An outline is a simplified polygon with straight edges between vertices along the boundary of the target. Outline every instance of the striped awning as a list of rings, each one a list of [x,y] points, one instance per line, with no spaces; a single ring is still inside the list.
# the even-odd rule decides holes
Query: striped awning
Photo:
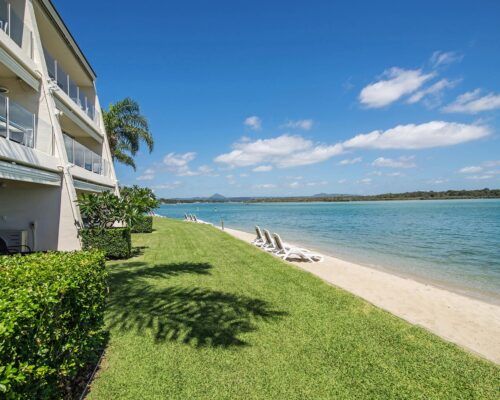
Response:
[[[74,178],[73,180],[75,189],[84,191],[100,193],[98,192],[110,191],[114,189],[111,187],[97,184],[88,182]]]
[[[61,186],[61,175],[56,172],[53,172],[40,169],[17,164],[5,161],[0,161],[0,179],[12,180],[16,181],[29,182],[54,186]]]

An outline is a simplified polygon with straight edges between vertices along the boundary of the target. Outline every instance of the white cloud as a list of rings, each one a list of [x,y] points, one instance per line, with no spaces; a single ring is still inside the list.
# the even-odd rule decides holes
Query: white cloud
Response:
[[[417,125],[413,124],[403,125],[399,125],[385,131],[376,130],[366,134],[360,134],[342,144],[346,148],[398,149],[419,149],[448,146],[479,139],[490,135],[490,130],[486,126],[455,123],[440,121],[433,121]]]
[[[340,144],[336,144],[334,145],[319,145],[305,151],[292,154],[289,157],[281,159],[278,163],[278,167],[283,168],[299,166],[312,164],[324,161],[343,152],[343,146]]]
[[[441,66],[450,64],[455,62],[459,62],[463,59],[463,55],[459,53],[451,51],[449,52],[439,51],[435,51],[432,55],[430,59],[430,61],[434,68]]]
[[[243,177],[247,177],[250,176],[246,173],[242,173],[238,176]]]
[[[481,172],[484,169],[480,166],[469,166],[460,169],[459,172],[464,174],[477,173]]]
[[[362,162],[362,158],[361,157],[358,157],[350,159],[345,159],[339,162],[338,164],[341,165],[350,165]]]
[[[313,142],[296,135],[294,136],[285,134],[275,138],[267,139],[261,139],[251,142],[238,142],[233,145],[234,150],[228,153],[222,154],[215,158],[215,162],[226,164],[232,167],[242,167],[265,163],[276,165],[277,167],[282,168],[311,164],[323,161],[333,156],[342,152],[342,146],[338,144],[330,146],[322,145],[318,145],[314,146]]]
[[[260,130],[262,125],[262,123],[261,119],[257,116],[249,116],[251,117],[247,117],[244,121],[244,125],[248,126],[250,129],[255,130]]]
[[[214,172],[213,168],[207,165],[203,165],[194,170],[192,170],[188,164],[196,158],[196,152],[189,152],[182,154],[177,154],[172,152],[166,155],[163,160],[163,166],[166,167],[167,171],[172,173],[178,176],[196,176],[201,175],[210,176],[214,177],[219,175]],[[154,171],[151,168],[150,171]]]
[[[411,70],[407,70],[396,67],[394,67],[384,72],[382,79],[363,88],[359,95],[359,99],[362,104],[370,108],[378,108],[386,106],[396,101],[404,96],[412,93],[419,89],[424,83],[435,76],[435,73],[424,74],[421,69]]]
[[[482,175],[474,175],[465,177],[468,179],[475,180],[485,180],[492,179],[494,176],[490,174],[486,174]]]
[[[253,169],[252,171],[257,172],[267,172],[272,170],[274,168],[270,165],[262,165]]]
[[[416,92],[408,98],[407,102],[411,104],[416,103],[427,97],[432,97],[435,103],[440,103],[441,92],[445,89],[455,87],[459,81],[450,81],[446,79],[442,79],[428,87],[423,89]]]
[[[309,130],[313,127],[314,123],[315,122],[311,119],[305,119],[301,120],[290,120],[281,126],[282,128],[299,129],[305,130]]]
[[[227,164],[234,167],[242,167],[254,165],[266,162],[276,163],[281,159],[295,153],[312,147],[312,142],[299,136],[291,136],[286,134],[275,138],[267,139],[259,139],[253,142],[249,141],[244,142],[240,141],[233,145],[234,150],[229,153],[223,154],[215,158],[215,162]]]
[[[168,171],[173,173],[179,176],[190,176],[197,174],[189,169],[189,163],[196,158],[196,152],[189,152],[182,154],[177,154],[172,152],[166,155],[163,160],[163,163],[166,167]]]
[[[500,166],[500,160],[490,160],[492,161],[487,161],[482,164],[486,167],[493,167]]]
[[[343,184],[347,182],[347,180],[345,179],[341,179],[337,182],[340,184]]]
[[[254,185],[254,188],[261,189],[267,189],[276,188],[276,186],[277,185],[268,183],[266,184],[260,184]]]
[[[414,160],[414,156],[405,157],[403,156],[395,159],[380,157],[376,159],[372,162],[372,165],[377,167],[400,168],[412,168],[416,167],[416,165],[413,160]]]
[[[153,174],[143,174],[136,178],[136,180],[141,181],[149,181],[154,179],[155,175]]]
[[[394,172],[390,173],[387,173],[386,176],[391,177],[401,177],[406,176],[402,173],[400,172]]]
[[[497,109],[500,109],[500,94],[490,93],[481,97],[481,89],[476,89],[476,90],[462,94],[452,103],[443,108],[442,110],[447,113],[460,113],[475,114],[484,111],[489,111]]]
[[[296,181],[291,183],[288,186],[291,188],[296,188],[300,187],[300,183]]]
[[[214,161],[232,168],[265,165],[272,165],[273,167],[284,168],[307,165],[322,162],[332,157],[343,153],[345,149],[421,149],[454,145],[486,137],[491,133],[489,128],[481,125],[454,123],[439,121],[432,121],[418,125],[412,124],[400,125],[385,131],[376,130],[366,134],[360,134],[344,142],[330,145],[324,144],[316,144],[298,135],[291,135],[285,134],[274,138],[251,141],[239,141],[232,145],[233,150],[215,157]]]
[[[175,182],[169,183],[160,184],[152,186],[153,189],[163,190],[168,189],[166,190],[171,190],[177,188],[182,185],[182,182],[178,181],[173,181]]]
[[[356,183],[361,184],[371,184],[372,180],[371,178],[363,178],[363,179],[356,181]]]
[[[329,183],[326,181],[320,181],[316,182],[309,182],[305,184],[310,187],[323,186],[327,185]]]
[[[445,183],[449,181],[448,179],[439,178],[437,179],[427,181],[427,183],[432,184],[440,184]]]

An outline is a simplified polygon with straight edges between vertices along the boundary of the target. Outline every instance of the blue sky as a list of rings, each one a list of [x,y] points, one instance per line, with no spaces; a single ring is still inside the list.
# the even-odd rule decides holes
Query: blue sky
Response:
[[[152,186],[161,197],[209,195],[218,192],[227,196],[248,195],[303,195],[319,193],[371,193],[500,187],[500,1],[421,1],[417,2],[385,1],[259,1],[245,2],[223,1],[90,1],[83,3],[53,1],[98,74],[98,89],[103,106],[127,96],[137,99],[149,121],[156,141],[153,154],[141,153],[137,159],[138,170],[116,166],[120,183]]]

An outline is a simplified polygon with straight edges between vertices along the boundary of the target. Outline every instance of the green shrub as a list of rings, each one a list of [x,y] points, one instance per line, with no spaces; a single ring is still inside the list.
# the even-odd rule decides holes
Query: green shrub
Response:
[[[24,256],[8,256],[0,257],[0,398],[13,399],[47,399],[67,397],[68,388],[75,379],[90,362],[94,362],[103,345],[103,317],[105,297],[107,291],[106,280],[105,260],[102,252],[79,252],[55,253],[41,253]]]
[[[107,229],[91,228],[80,229],[80,237],[81,235],[83,249],[87,250],[96,249],[103,251],[106,257],[112,259],[118,259],[129,258],[131,254],[131,233],[129,228],[111,228]]]
[[[131,232],[134,233],[151,233],[153,230],[153,217],[148,215],[145,215],[135,219],[136,220],[132,222],[131,227]]]

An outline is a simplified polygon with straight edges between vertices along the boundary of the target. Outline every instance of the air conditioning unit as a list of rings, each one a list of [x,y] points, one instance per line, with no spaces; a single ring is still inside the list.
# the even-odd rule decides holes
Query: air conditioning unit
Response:
[[[20,252],[26,251],[28,244],[28,231],[24,230],[0,230],[0,239],[3,240],[8,248],[12,248],[19,249]]]

